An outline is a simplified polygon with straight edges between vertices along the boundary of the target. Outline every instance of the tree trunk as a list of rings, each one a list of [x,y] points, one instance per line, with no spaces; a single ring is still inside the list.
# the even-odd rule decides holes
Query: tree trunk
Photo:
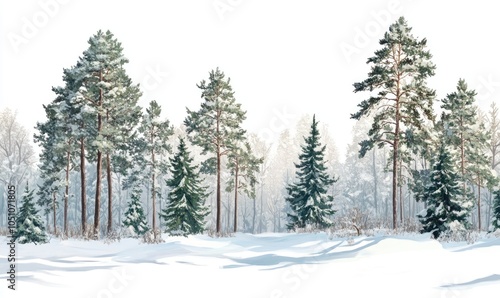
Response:
[[[106,168],[107,175],[108,195],[108,216],[107,233],[109,236],[112,231],[112,180],[111,163],[110,154],[108,153],[106,154],[106,158],[107,170]]]
[[[82,236],[84,236],[86,232],[86,217],[87,213],[86,208],[86,185],[85,158],[85,146],[84,139],[83,136],[80,140],[80,167],[81,189],[81,222]],[[81,128],[83,129],[84,128],[84,124],[82,122]]]
[[[99,238],[99,232],[100,210],[101,188],[102,181],[101,183],[102,159],[102,152],[98,148],[97,153],[96,186],[95,202],[94,221],[94,238]],[[102,116],[99,110],[101,108],[103,99],[103,91],[101,88],[99,91],[99,98],[97,110],[98,110],[97,117],[97,134],[100,135],[102,128]],[[103,79],[103,75],[101,70],[100,75],[100,81],[104,80]]]
[[[253,210],[252,227],[252,233],[255,234],[256,217],[256,199],[254,196],[253,201]]]
[[[53,192],[53,221],[54,235],[57,235],[56,218],[56,192]]]
[[[155,173],[155,160],[154,145],[151,151],[152,159],[152,189],[151,187],[152,195],[152,219],[153,237],[155,241],[156,239],[156,201],[155,182],[155,178],[156,180]]]
[[[122,203],[122,199],[121,174],[118,174],[118,191],[119,199],[118,197],[119,202],[118,211],[118,221],[120,228],[119,228],[121,231],[122,220],[121,222],[121,218],[122,208],[121,210]]]
[[[396,112],[396,121],[395,132],[393,152],[393,165],[392,170],[393,174],[392,181],[392,201],[393,207],[392,205],[393,219],[393,230],[397,229],[397,203],[396,199],[397,195],[397,183],[398,161],[398,157],[399,135],[399,107],[397,107]]]
[[[376,165],[376,150],[377,149],[373,148],[372,157],[372,169],[374,180],[374,203],[375,215],[377,218],[378,212],[378,197],[377,199],[378,193],[377,195],[378,189],[378,183]]]
[[[69,186],[69,181],[70,161],[70,151],[68,150],[66,154],[66,163],[65,184],[64,205],[64,235],[68,237],[68,223],[67,225],[68,217],[68,206]]]
[[[217,177],[216,188],[216,199],[217,203],[216,222],[216,233],[219,234],[221,230],[221,176],[221,154],[220,149],[221,151],[219,139],[218,141],[217,139],[216,153],[217,165],[216,173]],[[217,138],[219,138],[219,128],[220,130],[219,123],[219,117],[217,117],[217,121],[216,134]]]
[[[100,209],[101,187],[101,180],[102,158],[102,153],[99,149],[97,152],[97,166],[96,173],[97,177],[96,178],[96,189],[95,200],[94,221],[94,236],[95,238],[99,238],[99,227]]]
[[[400,209],[400,222],[403,223],[403,216],[404,206],[404,202],[402,194],[402,161],[400,161],[399,164],[399,191]]]
[[[236,162],[235,171],[235,189],[234,214],[234,233],[238,232],[237,231],[237,219],[238,215],[237,214],[238,206],[237,202],[238,196],[238,170],[239,170],[238,166],[238,162]]]
[[[478,178],[478,231],[481,231],[481,180],[482,179]],[[478,175],[479,177],[479,174]]]

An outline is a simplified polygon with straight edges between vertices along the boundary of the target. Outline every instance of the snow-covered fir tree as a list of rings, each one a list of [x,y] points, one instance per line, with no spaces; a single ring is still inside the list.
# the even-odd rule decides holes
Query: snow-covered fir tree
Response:
[[[428,207],[420,213],[418,217],[423,226],[421,232],[430,232],[435,239],[439,238],[441,234],[466,230],[471,227],[468,219],[472,206],[472,202],[465,197],[461,187],[460,176],[456,166],[456,154],[447,143],[446,139],[441,138],[439,142],[437,151],[432,161],[432,168],[430,176],[430,183],[424,187],[425,201]]]
[[[308,226],[315,228],[326,228],[332,225],[331,217],[335,212],[332,207],[333,201],[333,197],[327,194],[328,190],[337,180],[330,177],[327,173],[327,168],[323,159],[326,146],[321,146],[320,139],[320,135],[314,115],[309,136],[304,138],[305,144],[301,146],[302,153],[299,156],[300,164],[295,164],[296,170],[296,182],[287,186],[288,197],[286,199],[291,209],[291,213],[287,213],[288,219],[287,229],[304,228]]]
[[[204,207],[206,195],[206,187],[201,186],[201,181],[199,177],[198,167],[193,165],[193,159],[190,155],[183,138],[181,138],[176,153],[173,158],[170,158],[172,177],[167,180],[167,184],[171,189],[169,196],[169,200],[166,206],[159,215],[164,219],[165,231],[172,235],[180,235],[185,236],[204,232],[205,218],[208,214],[208,208]]]
[[[493,193],[494,197],[493,202],[492,219],[491,224],[492,228],[492,232],[500,229],[500,188]]]
[[[22,206],[19,211],[17,215],[16,222],[16,229],[12,237],[20,244],[33,243],[37,244],[49,242],[42,219],[38,213],[38,211],[35,207],[34,198],[33,194],[34,190],[30,190],[27,185],[22,196]]]
[[[140,201],[140,190],[136,189],[132,190],[131,199],[128,205],[127,211],[125,213],[125,218],[122,224],[129,229],[128,230],[133,237],[138,237],[143,235],[150,230],[144,212],[142,205]]]

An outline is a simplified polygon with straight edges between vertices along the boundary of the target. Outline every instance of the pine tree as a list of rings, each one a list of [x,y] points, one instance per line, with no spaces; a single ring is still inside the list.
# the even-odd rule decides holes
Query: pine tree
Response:
[[[452,150],[445,139],[441,137],[438,150],[432,160],[433,164],[430,177],[430,183],[426,185],[424,191],[426,199],[427,207],[418,217],[423,226],[421,233],[430,231],[435,239],[439,238],[441,234],[469,228],[470,224],[468,223],[467,218],[470,214],[472,204],[463,193],[460,182],[460,175],[456,168],[456,160]]]
[[[169,137],[173,134],[173,128],[168,120],[160,121],[161,112],[161,108],[156,101],[151,101],[149,106],[146,110],[139,128],[141,135],[139,138],[140,146],[139,162],[145,166],[145,171],[147,176],[148,183],[151,187],[152,211],[152,221],[153,237],[156,241],[156,218],[157,214],[156,209],[156,196],[159,191],[156,182],[158,174],[166,174],[166,164],[159,159],[164,154],[172,152],[170,146],[167,142]]]
[[[137,103],[141,95],[139,86],[132,84],[131,79],[127,76],[124,65],[129,62],[124,56],[121,44],[110,31],[104,32],[100,30],[88,40],[89,48],[84,51],[75,68],[71,69],[72,74],[81,84],[77,95],[85,104],[86,110],[92,112],[95,120],[95,136],[91,143],[96,153],[95,156],[97,176],[95,198],[94,225],[93,234],[96,239],[99,235],[102,180],[102,169],[105,165],[108,195],[108,219],[107,232],[110,233],[112,229],[112,188],[113,156],[118,155],[118,151],[131,140],[131,133],[139,122],[141,111]]]
[[[491,223],[493,231],[499,230],[500,228],[500,188],[493,193],[494,197],[493,202],[493,212],[492,219]]]
[[[33,190],[29,190],[28,186],[26,186],[24,194],[22,196],[22,206],[19,211],[17,215],[16,222],[16,230],[12,237],[20,244],[32,243],[39,244],[48,242],[47,236],[45,230],[44,224],[35,207],[34,202]]]
[[[490,188],[494,185],[496,180],[491,171],[491,162],[485,155],[488,145],[488,135],[483,123],[479,120],[477,107],[474,105],[476,93],[474,90],[470,90],[464,80],[460,79],[457,85],[457,90],[447,95],[442,101],[443,114],[442,121],[448,131],[447,136],[448,143],[460,153],[458,163],[461,176],[463,193],[468,193],[473,201],[473,194],[471,190],[471,185],[477,184],[479,192],[481,187],[487,186]],[[481,231],[481,198],[480,191],[477,198],[478,218],[478,227]]]
[[[128,205],[127,211],[125,213],[125,218],[123,222],[123,225],[128,228],[133,237],[141,236],[148,232],[150,229],[147,224],[147,222],[142,205],[140,201],[140,196],[141,192],[137,189],[132,190],[131,199]]]
[[[427,42],[426,38],[419,40],[411,34],[411,28],[402,16],[393,24],[388,29],[380,43],[383,47],[375,52],[375,56],[368,59],[367,63],[372,65],[367,79],[358,83],[354,83],[355,92],[367,91],[377,93],[364,100],[357,106],[361,109],[356,113],[351,115],[352,119],[358,120],[373,113],[373,122],[367,140],[361,142],[360,157],[362,157],[376,145],[380,148],[386,145],[390,146],[392,150],[392,198],[393,228],[397,229],[397,205],[396,201],[398,180],[398,168],[402,161],[400,144],[409,138],[408,133],[416,134],[423,129],[423,124],[434,119],[432,108],[435,92],[426,86],[426,79],[434,75],[435,66],[430,60],[433,56],[426,50]]]
[[[333,197],[327,194],[329,187],[338,180],[332,179],[327,173],[327,169],[323,159],[326,146],[321,147],[320,136],[314,115],[309,137],[304,137],[305,143],[301,148],[302,152],[299,156],[300,163],[294,165],[297,168],[296,177],[297,182],[290,184],[287,188],[288,196],[286,200],[289,204],[292,212],[287,214],[289,221],[287,225],[287,229],[304,228],[309,225],[315,228],[327,228],[333,224],[330,218],[335,212],[332,207],[333,201]]]
[[[186,125],[189,140],[194,144],[200,146],[203,150],[201,154],[212,153],[216,156],[206,160],[202,166],[204,172],[216,175],[216,198],[217,204],[216,227],[216,232],[220,234],[221,228],[221,171],[222,157],[227,154],[232,146],[243,139],[245,132],[241,127],[241,122],[246,119],[245,113],[241,108],[241,104],[235,103],[234,93],[230,84],[230,79],[225,79],[224,73],[218,69],[210,71],[208,84],[204,79],[197,85],[202,91],[202,97],[205,101],[202,103],[199,111],[191,111],[187,109],[188,115],[183,123]]]
[[[177,151],[173,158],[170,158],[172,176],[166,183],[171,189],[169,196],[169,201],[160,215],[164,220],[165,230],[171,235],[179,235],[186,236],[190,234],[198,234],[204,231],[205,218],[208,214],[208,209],[204,206],[206,195],[206,187],[200,186],[201,182],[197,167],[192,165],[193,159],[187,149],[184,139],[180,138],[180,140]]]

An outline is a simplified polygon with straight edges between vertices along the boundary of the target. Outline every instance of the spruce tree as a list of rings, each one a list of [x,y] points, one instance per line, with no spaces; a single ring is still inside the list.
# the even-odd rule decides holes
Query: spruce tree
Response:
[[[296,174],[296,182],[287,186],[288,197],[286,199],[290,207],[292,212],[287,214],[289,220],[287,226],[288,229],[304,228],[308,226],[315,228],[326,228],[332,225],[331,217],[335,212],[332,207],[333,201],[333,197],[327,194],[329,187],[338,180],[329,176],[323,159],[326,146],[321,147],[320,136],[314,115],[309,137],[304,137],[305,144],[301,146],[302,153],[299,156],[300,163],[294,165],[297,169]]]
[[[169,195],[169,200],[166,206],[160,215],[164,220],[165,230],[171,235],[179,235],[186,236],[190,234],[198,234],[204,231],[205,218],[208,214],[208,209],[204,206],[206,195],[206,187],[201,186],[201,180],[199,177],[197,166],[192,165],[193,159],[187,149],[184,139],[180,138],[180,140],[177,151],[173,158],[170,158],[172,177],[167,180],[167,186],[171,188]]]
[[[216,225],[216,232],[220,234],[221,228],[221,173],[222,157],[227,154],[229,149],[235,144],[243,139],[245,132],[241,127],[241,123],[246,117],[246,112],[241,109],[241,104],[236,103],[234,95],[229,78],[225,79],[225,74],[217,68],[215,71],[211,71],[209,75],[209,83],[204,80],[196,86],[202,91],[202,97],[205,101],[202,103],[199,111],[192,111],[187,109],[188,115],[184,122],[186,126],[189,140],[194,144],[202,147],[202,154],[211,153],[216,155],[206,160],[202,166],[204,172],[216,175],[216,200],[217,204]]]
[[[421,232],[431,232],[435,239],[439,238],[442,233],[449,233],[457,230],[470,228],[470,225],[467,219],[470,214],[472,204],[463,193],[460,182],[460,175],[456,167],[456,158],[453,151],[447,143],[446,139],[441,138],[439,142],[439,147],[432,161],[432,168],[430,176],[430,183],[424,186],[425,199],[427,207],[418,217],[423,226]]]
[[[492,221],[491,223],[493,231],[500,229],[500,188],[493,193],[494,197],[493,202],[493,208]]]
[[[61,175],[65,166],[64,152],[59,146],[59,132],[57,111],[53,108],[54,102],[46,106],[43,106],[47,117],[47,121],[42,123],[38,122],[36,126],[37,131],[34,135],[34,141],[39,144],[41,148],[39,169],[42,182],[37,192],[38,197],[37,204],[44,208],[45,215],[52,211],[53,223],[53,232],[57,235],[57,224],[56,211],[59,206],[57,199],[57,195],[63,185]]]
[[[127,211],[125,213],[125,218],[123,222],[123,225],[128,228],[129,232],[131,233],[133,237],[138,237],[143,235],[151,229],[148,226],[147,222],[141,202],[140,203],[141,192],[137,189],[132,190],[131,199],[128,205]]]
[[[397,203],[396,203],[399,167],[404,156],[403,147],[411,148],[410,144],[404,144],[413,135],[419,134],[424,129],[424,124],[434,119],[432,107],[436,92],[427,87],[426,80],[434,74],[435,66],[431,61],[432,56],[426,48],[428,42],[425,38],[420,40],[414,37],[405,19],[401,17],[389,27],[389,30],[380,41],[382,48],[376,51],[374,56],[368,59],[367,63],[371,65],[371,70],[368,74],[368,78],[361,82],[354,83],[354,92],[369,91],[372,95],[358,105],[359,111],[351,115],[352,119],[358,120],[373,114],[373,122],[367,139],[361,142],[360,157],[364,157],[366,153],[376,145],[380,148],[388,144],[392,150],[392,200],[393,228],[397,229]]]
[[[22,196],[22,206],[19,211],[17,215],[16,222],[16,230],[12,237],[20,244],[33,243],[37,244],[48,242],[47,236],[45,229],[44,224],[35,207],[34,201],[33,190],[29,190],[27,185]]]

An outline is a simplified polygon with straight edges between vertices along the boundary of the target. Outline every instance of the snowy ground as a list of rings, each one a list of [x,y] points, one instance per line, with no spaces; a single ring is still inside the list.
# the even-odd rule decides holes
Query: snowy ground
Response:
[[[486,238],[471,245],[464,243],[441,243],[429,239],[429,235],[357,237],[351,240],[341,239],[329,239],[327,235],[321,234],[268,234],[258,235],[238,234],[234,237],[216,239],[207,236],[181,237],[165,237],[165,243],[154,245],[140,244],[134,239],[126,239],[110,244],[102,242],[52,239],[49,245],[17,245],[17,288],[15,292],[7,288],[6,237],[0,237],[1,248],[0,263],[0,297],[83,297],[230,297],[399,297],[438,297],[449,298],[478,297],[500,297],[500,238]]]

